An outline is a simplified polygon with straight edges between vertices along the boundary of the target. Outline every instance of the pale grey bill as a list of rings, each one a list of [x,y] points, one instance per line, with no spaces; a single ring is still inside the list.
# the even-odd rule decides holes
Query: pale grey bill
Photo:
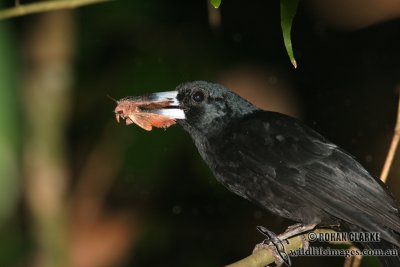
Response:
[[[186,119],[185,114],[183,110],[178,108],[169,108],[167,109],[156,109],[149,111],[152,113],[167,116],[171,118],[178,119]]]

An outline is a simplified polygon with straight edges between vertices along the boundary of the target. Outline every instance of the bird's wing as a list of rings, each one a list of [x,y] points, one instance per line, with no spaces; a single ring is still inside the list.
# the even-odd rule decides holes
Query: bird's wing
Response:
[[[287,193],[307,203],[303,206],[313,206],[332,216],[359,226],[368,231],[377,231],[384,232],[385,227],[400,233],[400,222],[397,209],[392,198],[385,190],[382,184],[365,170],[355,159],[311,129],[292,118],[278,113],[259,111],[233,124],[222,136],[219,152],[225,154],[226,161],[236,157],[240,166],[251,170],[260,179],[268,180],[267,186],[273,187],[278,191]],[[251,192],[246,197],[257,202],[257,198],[251,196]],[[393,237],[385,237],[390,241],[398,243]]]

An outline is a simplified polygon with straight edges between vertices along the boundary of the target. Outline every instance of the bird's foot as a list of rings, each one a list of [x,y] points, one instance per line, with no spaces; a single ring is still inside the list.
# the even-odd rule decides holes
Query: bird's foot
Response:
[[[275,263],[278,267],[284,264],[291,266],[291,261],[288,253],[285,252],[284,244],[289,244],[288,239],[294,236],[296,236],[312,230],[316,227],[316,224],[310,224],[306,225],[300,224],[296,224],[288,227],[285,232],[278,236],[276,234],[262,226],[257,226],[257,230],[265,236],[268,237],[261,243],[256,245],[252,252],[254,253],[262,249],[266,249],[271,251],[275,259]],[[309,247],[309,242],[303,235],[300,237],[302,241],[302,246],[306,251]]]
[[[284,246],[285,243],[288,244],[288,241],[285,239],[283,240],[279,238],[276,234],[261,226],[257,226],[257,230],[265,236],[268,237],[261,243],[256,245],[254,249],[253,250],[253,254],[258,251],[263,249],[270,250],[272,254],[275,259],[275,266],[279,267],[285,264],[289,267],[291,265],[291,261],[289,256],[286,252]]]

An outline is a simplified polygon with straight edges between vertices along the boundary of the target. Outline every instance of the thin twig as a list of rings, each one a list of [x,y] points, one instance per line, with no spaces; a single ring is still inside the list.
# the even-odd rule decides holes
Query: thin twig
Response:
[[[22,5],[20,4],[14,7],[6,9],[0,11],[0,20],[12,18],[36,13],[64,9],[72,9],[81,6],[110,1],[112,0],[59,0],[57,1],[47,1]]]
[[[385,184],[386,181],[388,176],[393,160],[395,154],[399,143],[400,137],[400,98],[399,96],[399,100],[397,117],[395,129],[391,144],[387,155],[386,159],[380,178]]]

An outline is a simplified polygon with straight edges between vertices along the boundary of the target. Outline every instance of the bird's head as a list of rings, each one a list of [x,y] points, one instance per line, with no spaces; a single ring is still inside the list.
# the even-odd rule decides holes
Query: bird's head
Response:
[[[175,107],[173,104],[162,109],[162,114],[171,117],[176,118],[178,123],[182,125],[188,133],[194,133],[206,135],[215,133],[215,131],[221,130],[225,125],[235,118],[243,116],[257,109],[255,106],[231,91],[219,84],[202,81],[195,81],[182,84],[176,87],[176,96],[171,103],[177,103]],[[175,112],[177,108],[183,112],[183,116],[178,117],[181,115]]]
[[[231,91],[219,84],[202,81],[197,81],[185,83],[180,85],[173,91],[154,93],[140,97],[128,97],[116,102],[119,104],[115,110],[117,121],[121,117],[126,119],[126,124],[135,123],[147,130],[151,130],[151,126],[167,128],[177,122],[183,126],[186,131],[193,135],[197,135],[207,136],[218,132],[233,119],[240,117],[257,110],[255,106]]]

